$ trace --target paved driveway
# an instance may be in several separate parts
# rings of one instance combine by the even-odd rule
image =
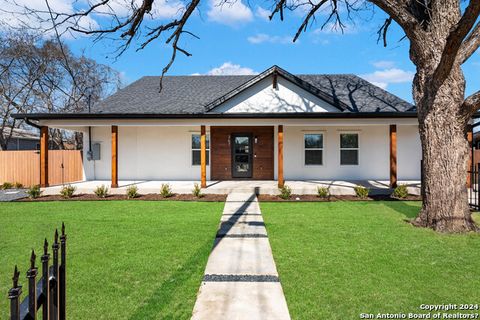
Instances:
[[[0,190],[0,202],[13,201],[22,198],[27,197],[26,191],[24,190],[20,190],[10,189],[8,190]]]

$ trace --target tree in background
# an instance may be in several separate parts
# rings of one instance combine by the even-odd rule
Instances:
[[[466,178],[468,167],[468,143],[466,137],[471,117],[480,107],[480,91],[465,99],[465,81],[461,66],[480,47],[480,0],[470,0],[462,3],[458,0],[370,0],[366,1],[346,0],[316,0],[312,1],[290,0],[271,0],[271,19],[278,15],[283,21],[286,11],[300,11],[304,16],[293,41],[314,21],[317,13],[328,11],[327,15],[321,15],[324,27],[329,25],[343,29],[342,19],[349,19],[352,12],[376,6],[388,15],[378,34],[386,42],[388,29],[394,22],[401,27],[410,43],[410,58],[417,68],[413,83],[413,96],[417,109],[423,155],[424,177],[422,186],[423,204],[420,214],[413,222],[416,226],[428,227],[444,232],[465,232],[477,229],[471,217],[467,198]],[[121,40],[121,44],[118,48],[120,55],[136,39],[140,39],[139,50],[153,41],[160,40],[171,46],[170,60],[163,70],[163,75],[169,70],[178,53],[190,56],[180,45],[181,36],[195,36],[185,28],[194,11],[199,7],[201,0],[183,0],[177,17],[166,21],[153,19],[149,16],[161,0],[87,0],[73,12],[60,12],[52,11],[49,0],[45,0],[49,10],[43,11],[25,6],[18,7],[17,13],[29,15],[36,20],[36,25],[51,25],[44,30],[59,35],[69,32],[92,35],[97,39],[114,38]],[[102,16],[102,24],[84,23],[88,17],[92,21]],[[218,0],[217,5],[230,5],[234,1]],[[14,0],[3,0],[11,5]]]
[[[12,113],[50,112],[73,113],[86,112],[88,108],[87,104],[89,94],[93,103],[109,95],[120,86],[120,78],[118,72],[105,65],[99,64],[83,55],[78,57],[72,54],[65,44],[60,45],[54,40],[46,40],[37,34],[33,34],[25,31],[0,33],[0,102],[2,106],[0,130],[0,147],[5,151],[12,131],[8,129],[22,125],[10,117]],[[67,141],[76,148],[80,148],[82,139],[80,134],[57,129],[50,129],[51,140],[54,148],[63,150]]]

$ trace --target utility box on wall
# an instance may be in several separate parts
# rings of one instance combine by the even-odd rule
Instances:
[[[100,143],[93,143],[92,148],[92,160],[100,160],[101,158],[101,147]]]

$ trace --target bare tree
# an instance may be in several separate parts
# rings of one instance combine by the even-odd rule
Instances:
[[[55,113],[79,113],[87,111],[88,108],[87,101],[90,100],[94,103],[107,96],[120,87],[120,78],[118,72],[105,65],[99,64],[93,60],[89,59],[84,56],[76,57],[64,44],[60,44],[56,41],[48,40],[43,43],[38,49],[38,54],[48,67],[43,77],[40,79],[39,84],[36,88],[36,93],[44,112]],[[64,149],[66,140],[77,148],[82,147],[78,144],[83,140],[78,137],[78,133],[74,133],[57,129],[50,129],[50,134],[55,148]]]
[[[470,119],[480,106],[480,91],[465,99],[465,81],[461,66],[480,47],[480,22],[477,22],[480,12],[480,0],[471,0],[462,4],[459,0],[371,0],[365,2],[352,0],[273,0],[271,19],[278,14],[283,21],[286,10],[302,9],[305,15],[294,38],[295,41],[311,24],[321,9],[330,11],[323,23],[323,27],[330,25],[343,30],[343,19],[348,19],[351,13],[357,10],[366,3],[378,7],[389,16],[378,32],[386,45],[388,29],[394,21],[403,29],[410,43],[410,58],[417,68],[413,86],[413,96],[416,104],[423,152],[424,178],[422,187],[423,207],[413,224],[445,232],[463,232],[476,230],[468,205],[466,178],[468,163],[468,144],[466,136]],[[166,42],[172,49],[170,60],[163,70],[163,75],[167,72],[179,52],[188,56],[191,54],[180,47],[179,42],[182,35],[194,35],[185,28],[190,17],[199,4],[201,0],[187,0],[177,17],[163,23],[146,24],[145,19],[151,12],[156,0],[124,0],[124,8],[129,14],[117,14],[119,2],[114,0],[89,1],[87,7],[72,13],[54,12],[50,9],[41,11],[22,6],[23,13],[32,15],[41,22],[51,21],[52,29],[94,35],[99,39],[113,37],[123,41],[118,48],[120,54],[137,38],[141,39],[138,50],[162,36],[166,36]],[[83,18],[100,13],[109,18],[110,22],[94,29],[81,23]],[[233,1],[221,0],[218,5],[228,4]]]
[[[120,85],[119,74],[109,67],[98,63],[83,56],[75,57],[64,44],[60,45],[56,41],[46,40],[39,36],[24,31],[9,33],[0,36],[0,102],[2,106],[0,130],[0,147],[5,150],[12,131],[4,128],[20,126],[9,116],[13,113],[48,112],[71,112],[75,113],[87,111],[87,97],[91,95],[91,101],[95,102],[108,95]],[[54,148],[65,149],[64,141],[69,141],[78,148],[81,140],[76,133],[71,133],[56,129],[52,129],[50,133]]]
[[[34,86],[36,86],[44,70],[43,66],[33,59],[35,55],[30,45],[36,41],[35,37],[28,33],[14,34],[11,33],[0,37],[0,103],[2,107],[1,112],[0,137],[0,149],[5,150],[13,133],[11,129],[21,125],[9,116],[13,113],[27,113],[33,111],[37,105],[38,101],[34,93]]]

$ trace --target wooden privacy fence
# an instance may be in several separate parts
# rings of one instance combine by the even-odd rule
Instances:
[[[58,230],[55,230],[54,242],[52,246],[53,256],[53,261],[52,265],[49,264],[50,258],[48,251],[48,243],[46,238],[44,244],[44,251],[41,257],[42,269],[42,275],[37,283],[37,279],[38,269],[36,265],[36,256],[33,250],[30,261],[31,265],[27,272],[28,286],[28,294],[21,303],[22,286],[18,284],[20,273],[15,265],[13,277],[13,287],[9,290],[8,295],[10,302],[10,320],[33,320],[37,319],[37,312],[42,307],[42,320],[66,320],[66,237],[64,224],[62,222],[62,233],[59,241]]]
[[[40,182],[40,155],[38,151],[0,151],[0,184],[4,182],[18,182],[26,186],[38,185]],[[49,150],[48,156],[49,156],[48,164],[49,168],[49,185],[56,185],[83,180],[83,167],[81,150]]]

